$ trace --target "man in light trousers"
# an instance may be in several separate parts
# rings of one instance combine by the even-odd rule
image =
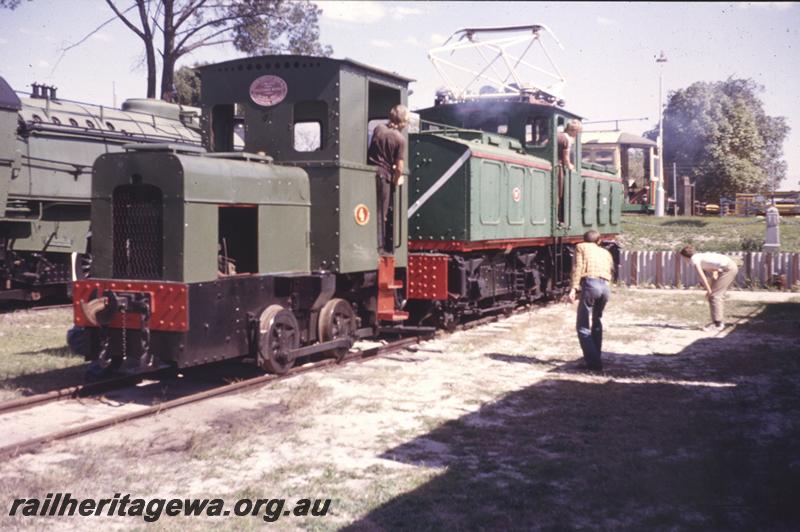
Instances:
[[[707,252],[697,253],[692,245],[686,245],[680,251],[680,255],[690,263],[696,270],[699,280],[706,290],[706,296],[709,301],[712,321],[713,322],[703,329],[710,332],[720,332],[725,328],[724,321],[724,295],[738,274],[738,267],[734,260],[727,256],[719,253]],[[707,274],[711,274],[712,279],[710,282]]]

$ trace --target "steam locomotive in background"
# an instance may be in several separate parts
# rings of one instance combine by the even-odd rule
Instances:
[[[121,150],[123,145],[131,142],[152,143],[174,142],[200,146],[201,141],[199,114],[159,100],[135,99],[124,101],[122,110],[59,99],[54,88],[33,83],[31,95],[20,98],[4,80],[0,77],[0,300],[36,300],[48,295],[66,295],[67,282],[85,277],[90,267],[90,198],[93,163],[99,155]]]
[[[562,293],[567,286],[574,247],[586,230],[596,228],[610,240],[619,230],[623,183],[600,166],[582,165],[580,138],[572,146],[576,169],[563,175],[564,214],[557,215],[559,162],[555,140],[560,126],[577,117],[540,95],[520,88],[485,99],[438,100],[435,106],[419,111],[423,129],[409,138],[409,184],[396,190],[392,212],[393,255],[382,257],[377,248],[375,168],[366,163],[370,126],[385,119],[391,106],[406,103],[410,79],[346,59],[284,55],[245,58],[201,67],[203,148],[166,143],[126,145],[124,152],[102,154],[94,164],[92,187],[92,278],[74,282],[75,324],[90,331],[90,357],[104,367],[169,365],[187,367],[225,359],[250,358],[268,371],[284,373],[299,359],[317,353],[344,354],[356,339],[421,326],[449,326],[464,318],[511,309],[516,304]],[[234,151],[236,111],[244,112],[244,151]]]

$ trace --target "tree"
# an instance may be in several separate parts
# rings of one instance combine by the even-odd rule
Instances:
[[[722,82],[697,82],[686,88],[671,93],[664,114],[664,167],[669,172],[675,162],[680,175],[687,175],[695,181],[698,200],[717,201],[720,196],[732,196],[739,192],[766,192],[777,187],[786,174],[786,164],[783,160],[783,143],[789,131],[785,117],[767,117],[758,94],[764,89],[751,79],[729,79]],[[658,127],[644,134],[654,140],[658,133]]]
[[[177,103],[190,106],[200,106],[200,78],[195,69],[203,64],[199,63],[190,67],[184,66],[180,68],[175,72],[174,81],[177,93]]]
[[[91,35],[117,18],[143,41],[147,71],[147,98],[156,98],[157,66],[157,51],[160,55],[161,69],[160,98],[172,98],[176,62],[182,57],[204,47],[231,43],[239,50],[251,55],[273,53],[277,54],[290,53],[327,56],[332,54],[332,48],[319,44],[319,17],[323,10],[307,0],[133,0],[133,4],[120,9],[118,0],[105,0],[114,15],[75,44],[64,49],[65,52],[85,41]],[[15,9],[22,0],[0,0],[0,8]]]
[[[270,0],[244,0],[230,1],[206,0],[136,0],[139,16],[138,24],[131,21],[116,5],[114,0],[106,0],[107,4],[129,29],[141,38],[144,44],[148,68],[148,97],[155,97],[155,57],[153,52],[156,34],[160,33],[162,39],[161,50],[162,73],[160,94],[162,98],[172,93],[176,62],[183,56],[203,47],[232,43],[236,48],[249,54],[282,53],[299,53],[313,55],[331,55],[332,49],[319,43],[319,16],[322,10],[308,1]]]

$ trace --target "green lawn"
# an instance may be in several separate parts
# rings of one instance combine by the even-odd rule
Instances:
[[[766,225],[763,217],[726,217],[712,216],[676,217],[668,216],[660,217],[628,214],[622,216],[622,233],[619,238],[624,248],[629,250],[656,251],[676,250],[685,244],[692,244],[700,251],[730,252],[735,251],[759,251],[764,241]],[[781,250],[788,252],[800,252],[800,217],[783,217],[780,228]]]

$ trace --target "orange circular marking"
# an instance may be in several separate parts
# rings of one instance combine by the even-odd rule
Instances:
[[[354,214],[355,220],[357,224],[362,226],[368,224],[370,217],[370,212],[368,208],[365,204],[359,204],[355,207]]]

